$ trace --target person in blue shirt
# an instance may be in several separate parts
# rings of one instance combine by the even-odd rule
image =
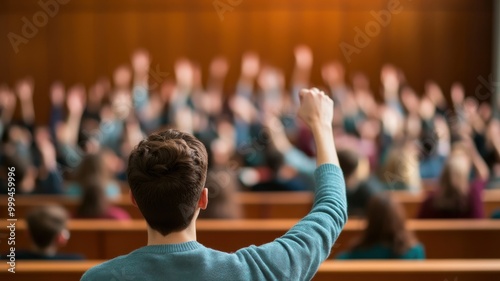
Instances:
[[[205,247],[196,241],[196,220],[201,210],[206,209],[208,202],[208,191],[205,185],[207,170],[207,153],[203,144],[192,135],[175,130],[168,130],[150,135],[147,139],[140,142],[130,155],[127,171],[132,200],[139,208],[147,223],[148,244],[126,255],[118,257],[90,269],[82,276],[81,281],[110,280],[272,280],[311,280],[321,264],[328,256],[347,219],[347,209],[344,180],[339,165],[334,141],[332,125],[333,117],[333,101],[319,89],[301,90],[300,96],[301,104],[299,115],[311,129],[315,138],[317,149],[317,168],[315,172],[316,183],[314,203],[311,212],[281,237],[269,243],[259,246],[252,245],[232,253],[226,253]]]
[[[425,251],[423,245],[420,244],[412,232],[405,227],[405,218],[401,206],[388,195],[379,194],[371,199],[368,205],[366,213],[367,215],[367,225],[362,235],[355,241],[354,245],[350,250],[341,253],[335,258],[340,259],[425,259]]]

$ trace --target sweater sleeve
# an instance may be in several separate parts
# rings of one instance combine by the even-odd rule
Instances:
[[[313,207],[309,214],[300,221],[283,236],[270,243],[258,247],[252,246],[239,250],[236,254],[241,262],[247,266],[247,270],[252,276],[252,280],[309,280],[314,276],[320,265],[329,255],[332,247],[347,220],[347,208],[344,179],[340,168],[332,164],[323,164],[316,169],[315,174],[316,184],[315,197]]]

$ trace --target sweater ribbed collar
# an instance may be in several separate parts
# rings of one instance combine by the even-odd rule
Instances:
[[[177,244],[169,244],[151,245],[145,246],[138,249],[132,252],[145,253],[155,253],[164,254],[169,253],[184,252],[198,249],[204,246],[202,245],[196,241],[188,241],[190,242],[186,242]]]

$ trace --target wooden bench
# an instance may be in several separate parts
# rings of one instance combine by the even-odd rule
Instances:
[[[334,280],[353,281],[379,280],[390,281],[419,281],[426,280],[449,281],[497,281],[500,274],[500,260],[438,260],[416,261],[326,261],[320,267],[313,280],[320,281]],[[91,267],[103,262],[102,260],[83,261],[17,261],[15,275],[8,272],[5,264],[1,267],[0,280],[32,281],[78,281],[83,273]]]
[[[313,280],[320,281],[329,281],[333,280],[352,281],[380,280],[389,281],[421,281],[425,280],[448,281],[498,281],[500,274],[500,260],[441,260],[409,261],[393,260],[391,261],[327,261],[322,264],[319,269]]]
[[[243,205],[244,218],[249,219],[296,219],[301,218],[309,212],[312,206],[313,196],[312,192],[240,192],[236,198]],[[74,213],[78,203],[77,199],[64,196],[38,195],[30,196],[16,196],[16,216],[19,218],[24,218],[29,210],[35,206],[42,204],[53,203],[59,204],[68,209],[70,213]],[[423,194],[413,194],[402,191],[395,191],[391,193],[397,200],[402,203],[408,218],[416,218],[420,205],[424,198]],[[500,190],[484,190],[484,205],[485,213],[489,216],[496,209],[500,208]],[[128,196],[124,196],[114,203],[124,209],[135,219],[143,219],[137,207],[132,205]],[[0,218],[6,218],[8,214],[7,211],[7,198],[4,196],[0,196]]]
[[[413,220],[408,222],[408,227],[414,230],[419,240],[425,245],[427,257],[431,259],[481,259],[500,258],[500,221],[488,220]],[[127,222],[96,220],[74,220],[69,223],[71,238],[67,246],[61,249],[62,252],[75,252],[84,254],[88,259],[107,259],[126,254],[135,249],[147,244],[146,223],[142,220],[136,220]],[[251,245],[261,245],[272,241],[282,235],[295,224],[298,220],[204,220],[197,222],[197,237],[198,241],[208,247],[227,252],[233,252],[241,248]],[[364,226],[364,222],[360,220],[350,220],[346,225],[339,238],[332,249],[332,256],[349,248],[353,239],[359,236]],[[29,247],[25,221],[18,221],[16,227],[16,245],[18,249]],[[0,244],[0,252],[6,252],[6,244]],[[5,221],[0,224],[1,229],[5,229]]]

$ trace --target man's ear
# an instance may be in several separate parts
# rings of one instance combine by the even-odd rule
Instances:
[[[136,207],[138,207],[135,199],[131,191],[132,190],[129,190],[129,194],[132,204]]]
[[[57,246],[65,246],[67,243],[69,239],[69,231],[66,229],[64,229],[57,235],[56,240]]]
[[[207,188],[203,188],[199,201],[197,206],[201,209],[204,210],[207,208],[208,202],[208,190]]]

